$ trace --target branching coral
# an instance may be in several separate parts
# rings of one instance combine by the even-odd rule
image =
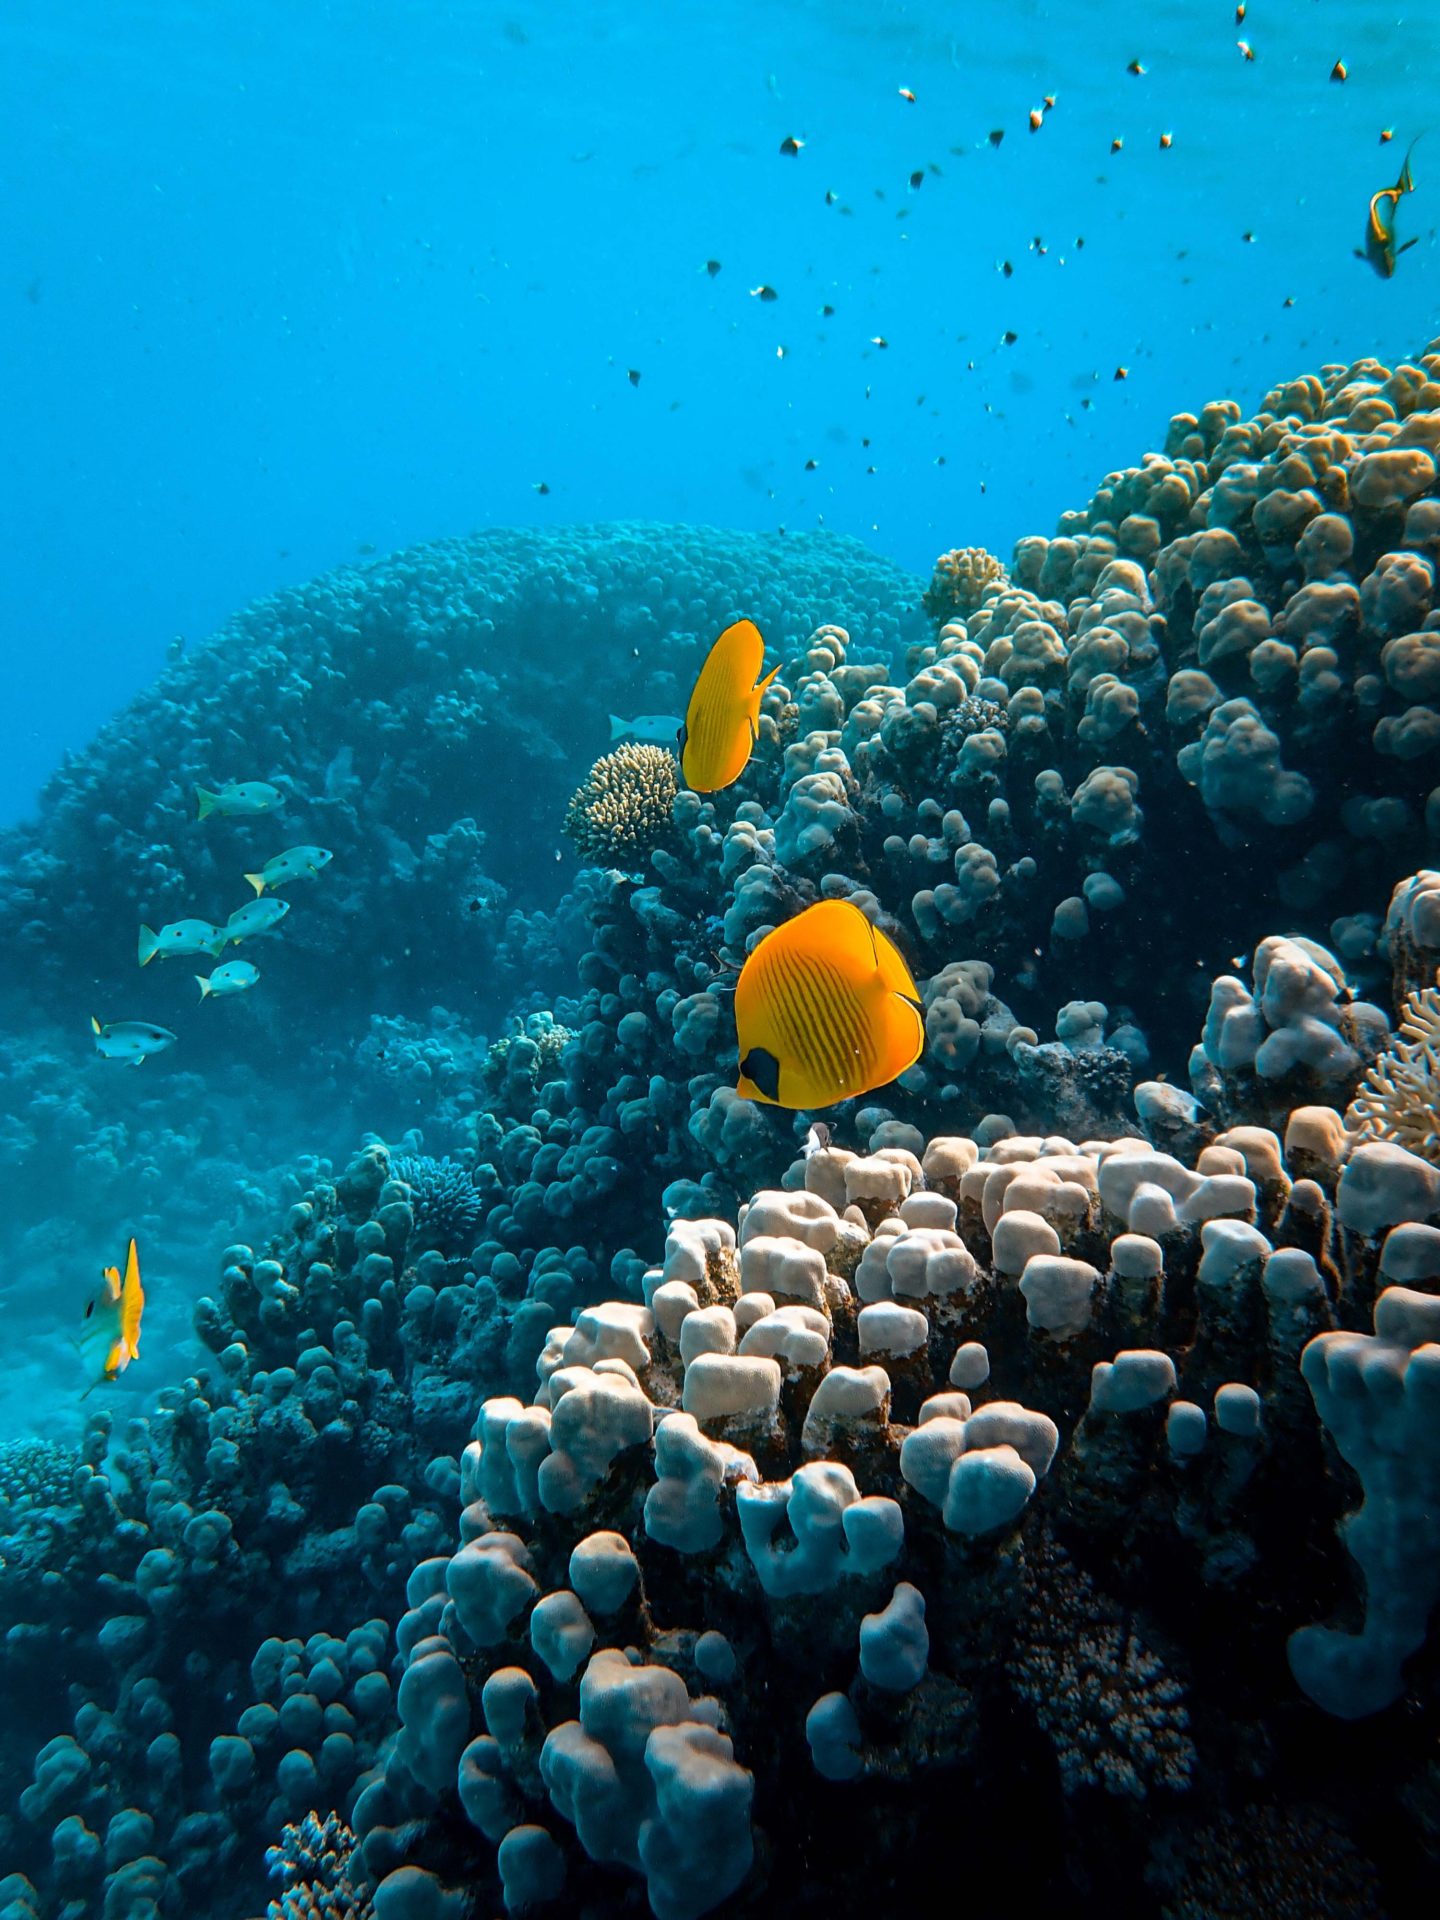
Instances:
[[[482,1198],[469,1169],[448,1159],[439,1160],[425,1155],[391,1156],[391,1176],[411,1189],[415,1231],[423,1243],[445,1250],[467,1250],[482,1213]]]
[[[651,852],[671,837],[673,807],[678,791],[678,763],[673,754],[653,744],[629,742],[599,759],[569,801],[563,827],[584,859],[607,861],[632,861]]]
[[[334,1811],[322,1821],[314,1810],[300,1822],[283,1826],[281,1843],[266,1850],[266,1864],[272,1876],[282,1880],[280,1897],[269,1902],[266,1920],[373,1920],[374,1910],[363,1868],[355,1857],[356,1835]]]
[[[1022,1636],[1011,1664],[1012,1681],[1054,1743],[1066,1793],[1090,1786],[1139,1799],[1154,1785],[1178,1791],[1189,1786],[1195,1758],[1183,1689],[1142,1637],[1131,1614],[1112,1602],[1053,1545],[1043,1554],[1046,1576],[1042,1585],[1027,1571]]]
[[[969,547],[949,551],[937,557],[931,581],[921,601],[926,614],[937,621],[973,612],[980,604],[987,589],[1009,579],[1002,561],[982,547]]]
[[[1365,1140],[1389,1140],[1424,1158],[1440,1162],[1440,987],[1439,983],[1406,996],[1396,1040],[1371,1065],[1346,1116],[1347,1126]]]

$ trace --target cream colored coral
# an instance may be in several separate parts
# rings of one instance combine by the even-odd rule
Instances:
[[[645,855],[668,837],[672,824],[672,810],[678,791],[678,762],[673,754],[653,744],[629,742],[597,761],[567,806],[564,828],[583,858],[619,861]]]
[[[1432,1162],[1440,1162],[1440,975],[1436,984],[1406,996],[1397,1038],[1369,1069],[1346,1116],[1347,1127],[1362,1140],[1389,1140]]]

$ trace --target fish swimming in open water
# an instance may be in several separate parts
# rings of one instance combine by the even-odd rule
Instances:
[[[272,932],[290,910],[290,903],[274,896],[267,898],[258,897],[239,908],[229,916],[224,932],[225,941],[236,943]]]
[[[314,877],[333,859],[330,851],[316,846],[297,846],[273,857],[256,872],[248,872],[245,877],[255,890],[257,897],[268,889],[273,891],[300,879]]]
[[[825,899],[767,934],[748,956],[735,988],[735,1014],[739,1039],[740,1073],[737,1090],[743,1098],[794,1109],[824,1108],[889,1083],[918,1060],[926,1039],[919,992],[899,949],[851,901]]]
[[[145,1297],[141,1281],[136,1240],[129,1241],[123,1280],[117,1267],[105,1268],[100,1286],[85,1305],[78,1347],[90,1378],[86,1394],[99,1384],[113,1382],[139,1354],[140,1329]]]
[[[138,937],[138,962],[143,967],[158,955],[163,958],[209,953],[217,957],[223,952],[227,937],[224,931],[210,923],[191,918],[162,926],[158,933],[142,923]]]
[[[201,992],[202,1001],[211,996],[227,997],[246,991],[255,986],[260,978],[259,971],[250,961],[229,961],[215,968],[209,976],[196,976]]]
[[[1397,248],[1395,244],[1395,220],[1401,198],[1415,189],[1410,162],[1415,142],[1411,141],[1396,183],[1375,193],[1369,202],[1364,247],[1356,250],[1357,257],[1366,260],[1381,278],[1394,276],[1398,256],[1416,245],[1418,237],[1412,238]]]
[[[678,716],[663,714],[642,714],[628,720],[614,714],[609,714],[610,738],[612,743],[627,739],[670,747],[677,740],[682,724]]]
[[[230,782],[216,792],[197,786],[198,818],[204,820],[214,813],[224,817],[247,817],[271,813],[282,809],[286,798],[275,786],[260,781]]]
[[[175,1044],[177,1036],[171,1031],[152,1023],[137,1021],[125,1021],[102,1024],[92,1016],[91,1024],[97,1050],[104,1058],[121,1060],[139,1066],[148,1055],[162,1051]]]
[[[758,736],[758,722],[762,697],[780,671],[778,667],[756,684],[763,663],[764,641],[756,625],[746,618],[725,627],[711,647],[692,691],[679,737],[682,771],[687,785],[696,792],[709,793],[728,787],[743,774]]]

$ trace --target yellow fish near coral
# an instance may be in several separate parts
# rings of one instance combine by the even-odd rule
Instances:
[[[140,1329],[145,1299],[141,1279],[136,1241],[130,1238],[123,1281],[117,1267],[106,1268],[99,1288],[85,1306],[78,1347],[91,1378],[86,1393],[102,1383],[113,1382],[139,1354]]]
[[[757,684],[764,657],[764,642],[756,625],[746,618],[727,626],[711,647],[691,695],[679,739],[683,775],[690,789],[707,794],[728,787],[742,775],[757,740],[761,698],[777,675],[778,667]]]
[[[1417,244],[1417,238],[1412,238],[1397,248],[1395,244],[1395,221],[1401,197],[1415,190],[1410,163],[1415,141],[1411,140],[1396,184],[1376,192],[1369,201],[1364,250],[1357,249],[1357,257],[1367,260],[1379,276],[1387,279],[1394,276],[1398,256]]]
[[[811,907],[765,936],[746,959],[735,988],[735,1013],[739,1037],[740,1073],[737,1090],[742,1097],[795,1110],[827,1107],[890,1082],[918,1060],[926,1038],[917,987],[899,950],[851,901],[829,899]]]

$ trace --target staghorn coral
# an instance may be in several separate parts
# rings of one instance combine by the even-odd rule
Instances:
[[[282,1881],[279,1897],[270,1901],[266,1920],[375,1920],[369,1884],[356,1854],[355,1834],[333,1810],[323,1821],[313,1809],[301,1822],[283,1826],[280,1842],[266,1850],[266,1867],[271,1876]]]
[[[1409,994],[1402,1005],[1397,1036],[1370,1066],[1346,1114],[1346,1126],[1364,1140],[1389,1140],[1432,1162],[1440,1162],[1440,987],[1439,983]]]
[[[948,551],[937,558],[930,583],[921,599],[926,615],[938,623],[972,613],[979,607],[987,590],[1008,583],[1008,575],[1003,562],[983,548],[969,547]]]
[[[679,789],[679,765],[673,753],[648,743],[629,742],[597,760],[567,805],[563,827],[584,859],[637,864],[670,838],[673,806]]]

